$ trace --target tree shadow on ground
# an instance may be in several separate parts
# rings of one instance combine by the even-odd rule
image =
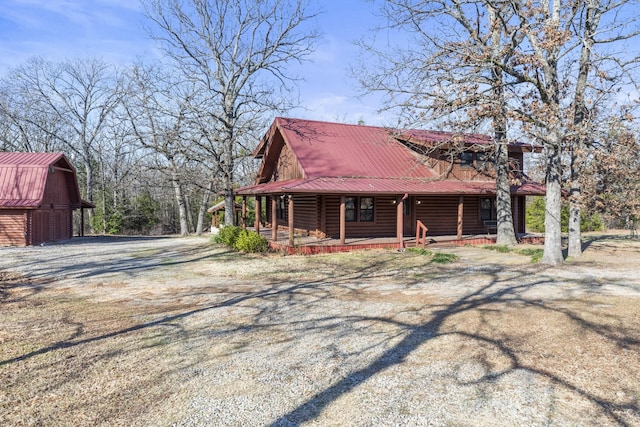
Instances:
[[[173,247],[151,246],[132,253],[121,246],[134,242],[145,242],[152,243],[164,241],[172,238],[162,237],[143,237],[106,236],[98,238],[90,238],[92,243],[99,242],[101,252],[97,254],[87,252],[79,254],[75,251],[68,253],[57,251],[57,247],[29,248],[29,256],[19,256],[20,268],[30,277],[45,278],[93,278],[101,275],[106,276],[119,273],[124,273],[130,276],[160,267],[177,267],[184,266],[208,259],[215,260],[235,254],[227,249],[214,251],[198,245]],[[74,241],[69,241],[66,245],[83,247]]]
[[[582,235],[582,250],[583,252],[590,248],[592,245],[596,244],[619,243],[628,242],[632,242],[640,244],[640,241],[637,236],[633,236],[629,234],[603,233],[605,234],[589,235]]]
[[[294,325],[284,313],[294,310],[302,313],[322,303],[329,303],[337,296],[358,298],[362,288],[376,288],[374,283],[385,270],[394,271],[395,258],[374,258],[369,263],[355,268],[326,264],[331,272],[314,280],[271,280],[264,278],[253,286],[252,290],[226,289],[220,301],[166,315],[128,327],[88,337],[82,324],[75,323],[74,332],[65,338],[49,345],[0,361],[0,367],[13,365],[48,353],[92,344],[159,327],[165,327],[179,334],[184,334],[179,322],[195,315],[230,307],[249,306],[254,310],[250,321],[217,330],[205,326],[201,331],[192,331],[191,335],[219,336],[278,327],[292,327],[299,336],[318,333],[341,324],[354,324],[354,333],[367,333],[369,324],[392,324],[399,332],[382,338],[376,345],[382,349],[381,341],[390,345],[364,366],[351,372],[273,421],[271,426],[298,425],[317,420],[329,405],[388,369],[401,365],[423,345],[439,338],[450,336],[459,336],[490,347],[510,361],[507,368],[497,371],[492,371],[476,380],[476,384],[488,383],[516,371],[525,371],[543,378],[593,404],[612,423],[624,426],[631,425],[623,411],[638,419],[640,415],[637,399],[621,403],[612,398],[604,398],[568,379],[525,360],[521,352],[505,337],[498,337],[479,331],[453,330],[444,327],[445,323],[465,313],[480,313],[484,310],[501,310],[505,304],[536,308],[543,311],[557,314],[612,343],[639,351],[640,347],[635,331],[605,324],[586,318],[579,312],[570,308],[558,307],[528,293],[544,287],[556,285],[552,268],[546,271],[537,267],[520,269],[494,266],[475,268],[465,273],[455,266],[439,267],[425,265],[424,270],[413,276],[409,274],[397,279],[409,290],[428,281],[434,283],[449,280],[456,275],[461,284],[473,276],[483,275],[489,278],[485,283],[448,301],[435,304],[420,303],[415,309],[426,313],[424,321],[414,322],[402,321],[387,315],[372,316],[358,315],[352,313],[316,315],[298,320]],[[309,266],[301,266],[288,272],[292,276],[303,272]],[[589,282],[577,283],[588,288]],[[198,294],[199,290],[185,292]],[[363,352],[371,349],[366,348],[357,350]],[[107,358],[114,355],[106,354],[101,356]]]
[[[476,342],[491,346],[510,361],[509,367],[499,372],[491,372],[476,381],[475,384],[489,383],[516,371],[525,371],[543,378],[560,387],[592,403],[613,423],[624,426],[631,425],[620,412],[629,411],[637,420],[640,415],[640,407],[636,398],[623,403],[601,397],[577,385],[553,372],[525,362],[515,349],[510,346],[507,340],[464,331],[450,332],[442,328],[446,321],[463,313],[494,308],[499,311],[499,305],[506,303],[527,306],[532,305],[544,311],[551,311],[562,314],[569,320],[619,346],[640,350],[639,338],[627,335],[633,331],[610,327],[606,327],[596,322],[585,320],[580,314],[568,309],[552,308],[540,300],[525,297],[526,292],[542,285],[553,285],[554,281],[551,275],[535,281],[527,280],[529,273],[525,273],[520,277],[509,277],[510,282],[525,282],[520,285],[500,286],[499,271],[495,271],[494,278],[490,283],[457,299],[446,306],[433,310],[428,321],[417,324],[393,322],[404,330],[403,338],[364,367],[353,372],[316,394],[295,408],[272,422],[271,426],[297,426],[316,420],[329,405],[379,374],[395,366],[403,364],[419,347],[435,339],[450,335],[457,335]],[[357,321],[387,322],[391,320],[377,318],[358,318]],[[356,319],[342,319],[347,322]]]

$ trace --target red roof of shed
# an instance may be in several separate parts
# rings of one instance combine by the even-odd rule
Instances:
[[[62,153],[32,153],[10,152],[0,152],[0,207],[11,208],[36,208],[42,203],[49,167],[56,166],[72,170],[74,169]]]

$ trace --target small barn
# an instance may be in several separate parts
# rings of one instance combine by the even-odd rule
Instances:
[[[75,169],[62,153],[40,153],[0,152],[0,246],[26,246],[68,239],[73,236],[73,210],[94,206],[81,200]]]

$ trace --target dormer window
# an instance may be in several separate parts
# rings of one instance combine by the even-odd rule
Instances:
[[[460,154],[460,166],[463,168],[471,168],[473,167],[474,157],[474,153],[472,152],[463,152],[461,153]]]

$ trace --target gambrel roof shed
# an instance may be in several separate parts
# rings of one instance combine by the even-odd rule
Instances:
[[[43,203],[48,175],[57,171],[69,172],[66,178],[67,190],[69,198],[69,203],[75,210],[82,205],[74,168],[62,153],[34,153],[12,152],[0,152],[0,208],[24,208],[31,209],[39,207]]]
[[[81,199],[75,170],[63,153],[40,153],[0,152],[0,245],[29,245],[71,238],[73,229],[72,218],[73,210],[85,207],[94,207]]]

